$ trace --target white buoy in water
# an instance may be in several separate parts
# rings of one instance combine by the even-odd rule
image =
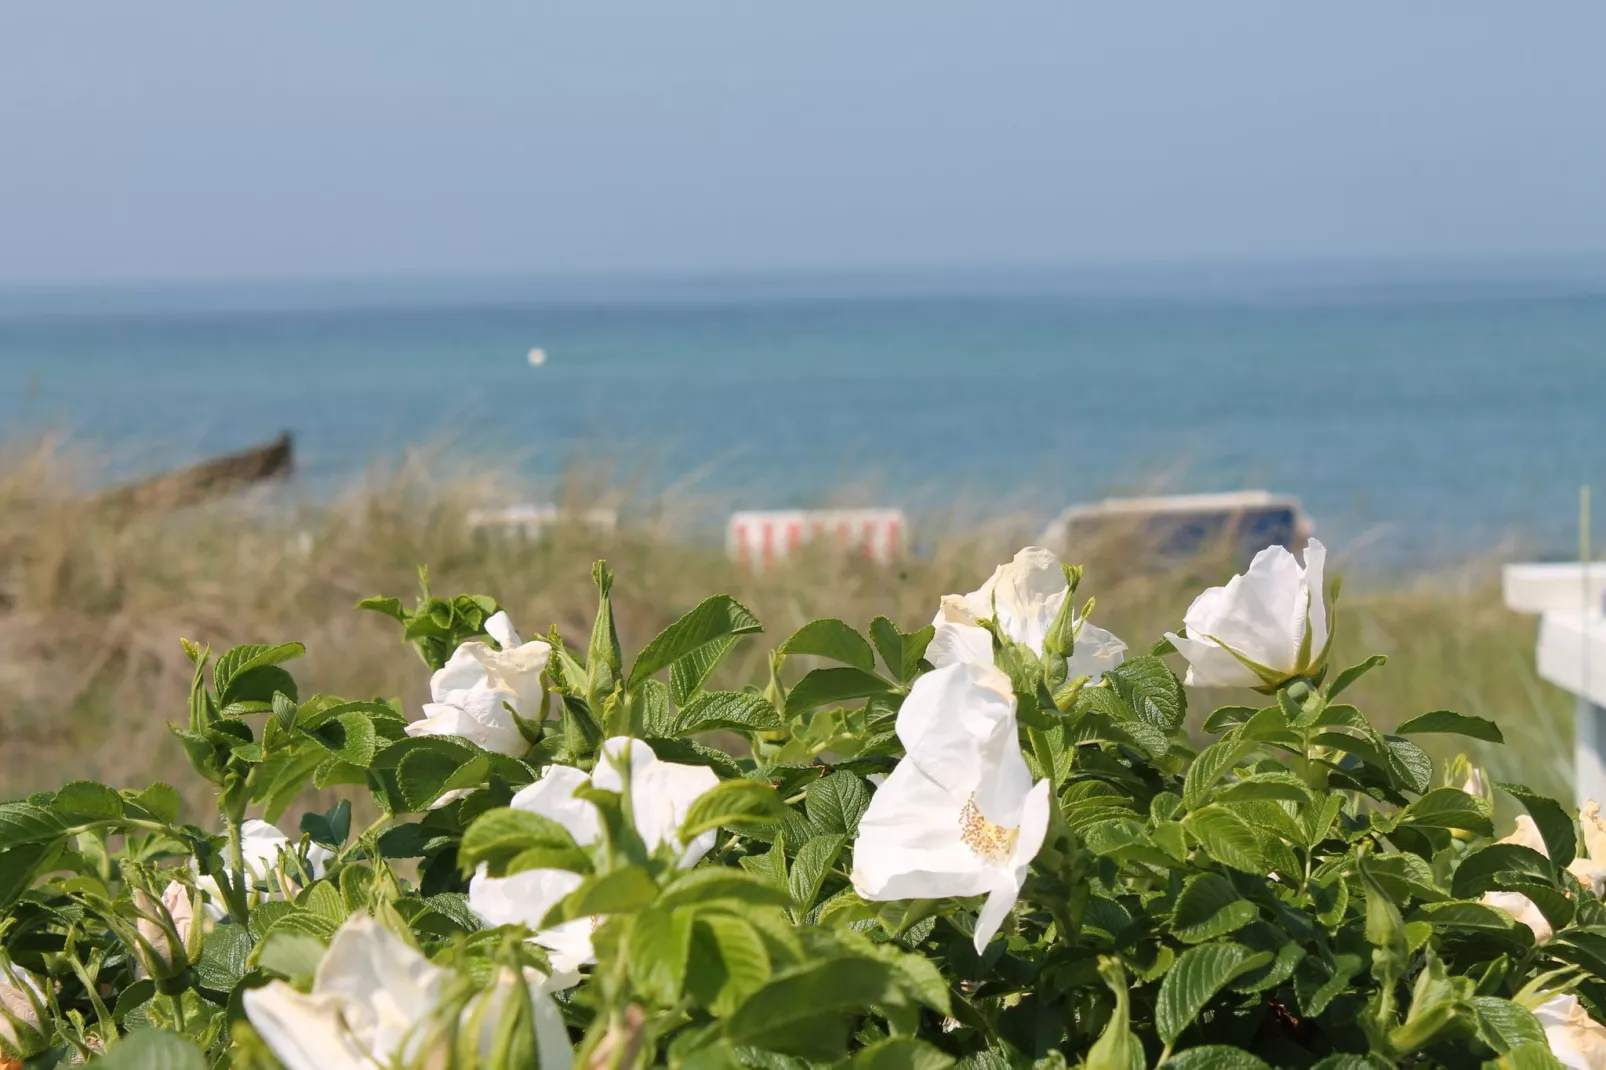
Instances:
[[[544,364],[547,358],[544,349],[540,348],[532,348],[528,353],[527,357],[529,365],[533,367],[538,367]]]

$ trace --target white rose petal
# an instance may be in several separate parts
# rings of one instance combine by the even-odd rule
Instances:
[[[1018,746],[1014,697],[1007,676],[992,666],[961,662],[927,674],[918,679],[898,714],[897,731],[908,753],[875,793],[860,823],[853,858],[852,881],[857,894],[870,901],[987,895],[973,938],[978,953],[997,931],[1017,899],[1029,867],[1045,838],[1050,806],[1048,781],[1033,783]]]
[[[241,825],[241,851],[248,878],[252,883],[267,882],[285,854],[294,854],[295,846],[287,835],[269,822],[251,818]],[[199,868],[192,861],[192,869],[196,874],[196,884],[203,892],[202,908],[215,920],[224,918],[226,911],[221,890],[216,880],[199,874]],[[306,850],[308,876],[314,881],[324,875],[326,865],[334,856],[333,852],[313,842]],[[292,863],[287,866],[287,875],[295,879],[299,874],[297,866]],[[270,899],[283,898],[282,890],[272,892]]]
[[[1291,552],[1280,546],[1266,547],[1255,556],[1247,572],[1234,577],[1225,587],[1210,588],[1198,596],[1183,617],[1187,636],[1166,635],[1190,664],[1186,681],[1191,686],[1268,687],[1292,677],[1318,669],[1324,663],[1329,635],[1328,613],[1322,586],[1326,547],[1313,538],[1304,551],[1305,563],[1302,567]],[[1271,678],[1266,678],[1245,662],[1260,666]]]
[[[1567,1070],[1606,1070],[1606,1028],[1591,1018],[1576,997],[1570,994],[1558,994],[1532,1010],[1544,1030],[1552,1054]]]
[[[543,640],[522,641],[505,612],[498,612],[485,621],[485,630],[503,649],[497,650],[478,640],[461,643],[447,663],[431,677],[431,702],[423,707],[424,718],[407,726],[409,736],[449,735],[464,738],[487,750],[519,757],[529,751],[529,743],[519,730],[513,714],[527,720],[539,720],[544,696],[540,678],[550,662],[552,647]]]
[[[600,835],[600,818],[593,804],[574,795],[577,789],[588,784],[610,791],[623,791],[625,770],[629,771],[633,823],[650,851],[667,842],[678,849],[677,862],[682,867],[694,866],[713,846],[716,834],[710,830],[682,846],[677,834],[692,803],[719,782],[711,768],[660,761],[646,742],[621,736],[605,740],[596,768],[590,776],[573,766],[552,765],[541,779],[519,791],[509,804],[561,823],[581,847],[592,845]],[[495,879],[482,864],[469,884],[469,905],[489,926],[520,924],[536,931],[533,940],[547,950],[553,969],[552,988],[566,987],[578,981],[580,967],[595,961],[590,937],[597,920],[585,917],[544,929],[540,926],[548,912],[582,883],[581,876],[566,870],[534,869]]]
[[[1038,547],[1025,547],[1008,564],[1000,565],[982,587],[967,595],[945,595],[933,623],[936,632],[926,650],[926,659],[938,668],[961,662],[993,664],[992,638],[978,622],[992,619],[1002,634],[1042,655],[1046,636],[1063,605],[1069,589],[1059,560],[1051,551]],[[1127,645],[1108,631],[1082,621],[1072,656],[1067,661],[1067,679],[1086,675],[1095,683],[1103,672],[1122,663]]]

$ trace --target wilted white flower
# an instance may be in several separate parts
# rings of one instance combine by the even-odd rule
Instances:
[[[49,1045],[42,1019],[45,1002],[44,995],[37,981],[25,971],[7,964],[0,966],[0,1052],[17,1059],[25,1059],[43,1052]]]
[[[898,715],[896,730],[907,754],[876,792],[859,826],[853,857],[852,883],[859,896],[874,901],[987,895],[973,940],[978,952],[988,943],[1016,902],[1032,860],[1043,844],[1049,816],[1049,781],[1033,783],[1018,742],[1014,695],[1007,675],[991,665],[959,662],[923,675],[915,682]]]
[[[428,1028],[442,995],[447,973],[371,918],[360,914],[341,925],[316,971],[311,992],[304,994],[280,980],[244,993],[244,1007],[249,1021],[288,1070],[372,1070],[401,1063],[427,1062],[443,1039]],[[527,986],[544,1070],[569,1067],[572,1054],[559,1012],[545,993]],[[465,1019],[475,1011],[472,1002],[464,1012]],[[504,986],[513,991],[511,976]]]
[[[1592,1019],[1573,994],[1558,994],[1532,1010],[1545,1032],[1547,1042],[1555,1058],[1569,1070],[1606,1070],[1606,1027]]]
[[[241,851],[248,879],[253,882],[267,882],[280,864],[282,857],[295,854],[295,847],[289,837],[272,824],[258,819],[249,819],[241,825]],[[196,884],[203,892],[202,908],[215,920],[220,919],[228,912],[221,890],[216,880],[209,876],[200,876],[198,867],[192,862],[192,868],[197,873]],[[308,876],[314,880],[322,877],[327,863],[334,857],[333,852],[318,844],[310,843],[306,852]],[[287,876],[299,876],[298,866],[287,867]],[[270,894],[269,898],[283,898],[281,889]]]
[[[1210,588],[1196,598],[1184,616],[1186,636],[1166,635],[1189,663],[1186,683],[1193,686],[1273,688],[1293,677],[1317,671],[1326,663],[1330,633],[1323,586],[1325,547],[1313,538],[1304,550],[1304,567],[1282,546],[1268,546],[1255,556],[1247,572],[1232,578],[1226,586]]]
[[[471,641],[461,644],[447,663],[431,677],[431,702],[423,705],[424,718],[406,726],[408,736],[449,735],[467,739],[484,749],[513,756],[524,755],[530,748],[512,714],[527,720],[539,720],[543,696],[541,677],[551,659],[552,647],[543,640],[522,641],[505,612],[498,612],[485,621],[485,630],[502,648],[496,651],[484,642]]]
[[[600,818],[594,806],[574,793],[587,783],[608,791],[622,791],[628,765],[633,823],[650,851],[667,842],[678,848],[677,864],[686,869],[696,864],[715,845],[716,833],[710,829],[682,845],[677,836],[693,802],[719,782],[711,768],[660,761],[646,742],[617,736],[605,741],[596,769],[589,775],[571,766],[552,765],[541,779],[517,792],[510,805],[547,817],[563,826],[581,847],[594,843],[600,835]],[[521,924],[537,931],[534,940],[548,950],[555,986],[576,981],[581,966],[594,960],[591,937],[595,922],[590,918],[575,919],[543,930],[539,927],[548,912],[581,884],[583,877],[567,870],[532,869],[495,879],[483,864],[469,883],[469,906],[489,925]]]
[[[935,633],[924,656],[937,668],[962,661],[993,665],[992,638],[978,621],[992,619],[1003,634],[1042,655],[1045,639],[1070,591],[1060,561],[1051,551],[1038,547],[1025,547],[1007,564],[999,565],[981,588],[967,595],[945,595],[934,621]],[[1067,661],[1067,680],[1086,675],[1095,683],[1104,671],[1122,663],[1127,645],[1108,631],[1082,621],[1072,656]]]

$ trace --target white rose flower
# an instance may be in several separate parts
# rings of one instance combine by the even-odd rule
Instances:
[[[1606,1027],[1592,1019],[1574,994],[1557,994],[1532,1010],[1543,1029],[1552,1054],[1567,1070],[1606,1070]]]
[[[255,883],[268,882],[280,863],[282,855],[295,855],[295,845],[288,836],[272,824],[259,819],[250,819],[241,824],[241,853],[246,868],[248,881]],[[221,889],[214,878],[200,875],[198,866],[192,861],[191,866],[196,875],[196,884],[203,892],[202,907],[213,920],[221,920],[227,912]],[[310,843],[306,851],[308,875],[313,881],[322,877],[327,863],[335,857],[332,851],[316,843]],[[292,862],[286,872],[291,879],[299,876],[299,868]],[[268,899],[284,899],[284,889],[277,889],[269,894]]]
[[[0,1052],[14,1059],[24,1059],[41,1053],[49,1046],[42,1019],[46,1006],[46,1000],[37,980],[27,972],[7,964],[0,964]]]
[[[682,846],[677,835],[693,802],[720,782],[710,768],[660,761],[644,741],[617,736],[605,741],[596,769],[589,775],[571,766],[552,765],[542,778],[514,795],[511,805],[546,817],[562,825],[581,847],[594,843],[600,835],[600,818],[592,803],[575,797],[575,790],[587,784],[618,793],[624,787],[623,771],[628,762],[633,823],[650,851],[667,842],[678,848],[677,862],[683,869],[695,865],[714,845],[717,833],[711,829]],[[555,988],[576,983],[580,967],[595,960],[591,939],[596,920],[582,917],[545,929],[539,928],[547,913],[582,883],[581,875],[564,870],[533,869],[494,879],[483,864],[469,883],[469,906],[489,925],[521,924],[537,931],[533,939],[549,952]]]
[[[980,953],[1017,901],[1031,862],[1043,844],[1049,817],[1049,781],[1033,784],[1018,743],[1014,698],[1008,676],[993,666],[961,661],[919,677],[902,706],[895,726],[907,754],[876,792],[860,824],[853,852],[852,883],[860,897],[873,901],[987,895],[977,923],[973,942]]]
[[[1330,632],[1323,585],[1325,547],[1313,538],[1304,550],[1304,567],[1282,546],[1266,547],[1255,556],[1247,572],[1233,577],[1225,587],[1210,588],[1196,598],[1184,616],[1186,636],[1166,635],[1190,664],[1185,683],[1192,686],[1273,688],[1293,677],[1319,670],[1326,661]]]
[[[992,638],[978,621],[992,619],[1003,633],[1042,656],[1044,641],[1067,596],[1069,589],[1059,559],[1050,551],[1036,546],[1021,549],[1009,563],[999,566],[981,588],[967,595],[946,595],[933,622],[936,632],[924,655],[937,669],[960,661],[993,665]],[[1073,653],[1067,662],[1067,680],[1085,675],[1096,683],[1104,671],[1122,662],[1127,645],[1110,632],[1082,621]]]
[[[406,726],[408,736],[450,735],[467,739],[483,749],[516,757],[526,754],[530,747],[508,707],[526,721],[539,719],[543,696],[541,677],[551,659],[552,647],[543,640],[522,641],[505,612],[498,612],[485,621],[485,630],[502,648],[496,651],[484,642],[471,641],[461,644],[447,663],[431,677],[431,702],[423,705],[424,718]]]
[[[244,993],[244,1007],[249,1021],[288,1070],[373,1070],[401,1063],[427,1062],[445,1055],[433,1049],[446,1038],[430,1034],[429,1021],[440,1001],[447,973],[367,915],[357,915],[341,925],[317,969],[311,993],[303,994],[281,980]],[[544,1070],[569,1067],[573,1055],[561,1017],[548,994],[527,985]],[[464,1012],[465,1019],[476,1009],[472,1002]],[[500,988],[513,989],[506,977]]]

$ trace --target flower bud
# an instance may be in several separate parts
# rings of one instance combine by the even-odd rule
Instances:
[[[133,892],[133,901],[139,916],[136,922],[137,940],[136,953],[152,979],[164,980],[183,972],[189,965],[186,947],[193,925],[191,901],[186,886],[174,880],[165,888],[160,900],[153,897],[144,889],[136,887]]]
[[[44,999],[36,981],[26,973],[13,967],[0,967],[0,1052],[17,1059],[25,1059],[43,1052],[50,1044],[43,1021]]]

